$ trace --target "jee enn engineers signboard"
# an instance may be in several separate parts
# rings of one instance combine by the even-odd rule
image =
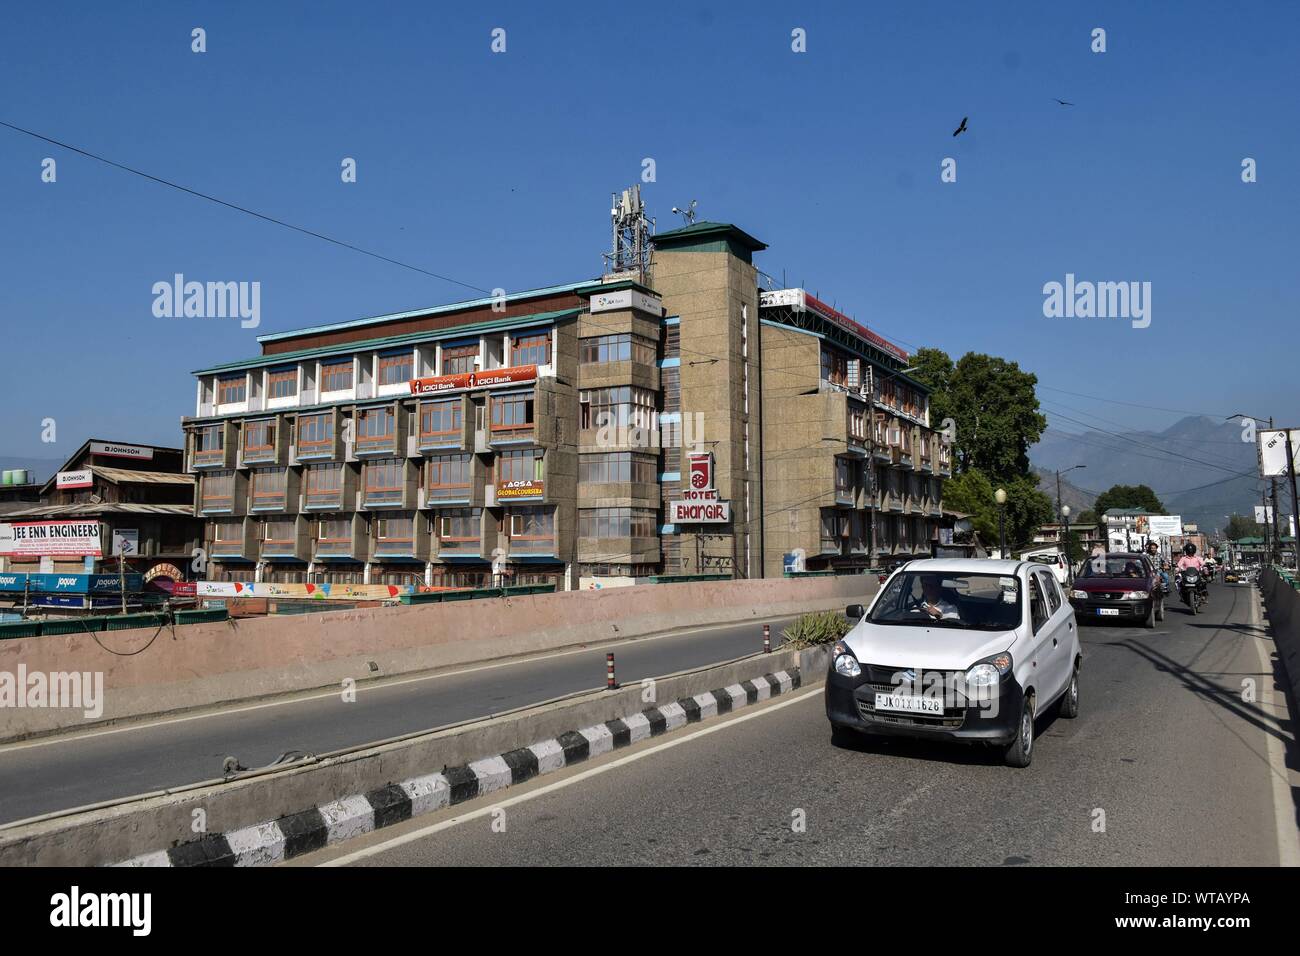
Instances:
[[[102,557],[100,523],[96,521],[46,521],[41,522],[14,523],[0,530],[0,554],[18,557],[68,556]]]

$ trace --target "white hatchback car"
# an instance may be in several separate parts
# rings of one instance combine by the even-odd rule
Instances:
[[[836,739],[842,741],[852,732],[973,742],[1000,747],[1008,765],[1028,767],[1033,753],[1035,719],[1055,705],[1063,718],[1078,716],[1081,653],[1074,613],[1049,567],[1024,560],[928,559],[908,562],[891,575],[867,610],[852,604],[846,612],[858,621],[833,650],[825,690],[826,713]]]

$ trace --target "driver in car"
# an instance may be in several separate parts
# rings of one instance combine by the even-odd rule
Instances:
[[[922,599],[911,609],[912,613],[922,613],[927,615],[933,620],[960,620],[960,612],[957,606],[944,592],[939,575],[930,574],[922,576]]]

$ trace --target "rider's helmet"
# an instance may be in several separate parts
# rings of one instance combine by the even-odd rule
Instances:
[[[1183,553],[1187,556],[1193,556],[1196,552],[1196,545],[1188,541],[1183,548]]]

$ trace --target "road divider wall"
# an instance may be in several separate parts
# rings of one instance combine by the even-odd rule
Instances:
[[[570,647],[646,636],[682,628],[755,620],[755,651],[762,646],[757,620],[862,602],[879,587],[873,574],[805,579],[702,581],[508,597],[425,606],[378,608],[197,624],[175,629],[153,627],[96,634],[74,633],[0,641],[0,672],[58,674],[103,674],[103,706],[97,724],[340,685],[347,679],[362,681],[529,655]],[[44,708],[0,709],[0,742],[89,725],[83,709]],[[602,675],[593,672],[593,687]]]
[[[124,863],[139,866],[216,865],[258,865],[278,862],[419,815],[469,800],[667,731],[767,699],[824,677],[830,651],[825,647],[762,654],[608,691],[596,691],[482,720],[319,757],[306,762],[0,827],[0,866],[80,866]]]
[[[1286,674],[1292,702],[1300,702],[1300,594],[1292,583],[1271,569],[1264,569],[1258,578],[1277,652]]]

